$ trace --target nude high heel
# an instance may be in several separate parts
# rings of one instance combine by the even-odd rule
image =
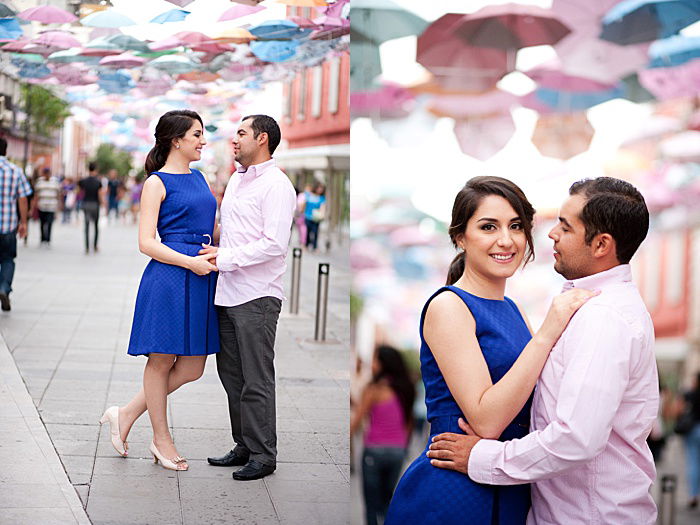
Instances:
[[[163,468],[179,471],[184,471],[188,470],[188,466],[186,462],[186,459],[179,456],[175,456],[174,458],[170,459],[165,458],[158,450],[155,445],[152,441],[149,447],[154,459],[154,464],[160,462]]]
[[[119,406],[112,406],[107,409],[99,421],[101,425],[109,421],[111,442],[115,450],[123,457],[128,457],[128,446],[126,442],[121,440],[119,426]]]

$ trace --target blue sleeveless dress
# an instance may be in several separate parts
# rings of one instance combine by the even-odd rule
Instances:
[[[204,277],[182,267],[163,263],[152,259],[145,268],[138,291],[128,351],[129,355],[147,355],[152,352],[185,356],[196,356],[219,352],[218,320],[214,304],[217,272],[212,272]],[[191,256],[197,255],[202,242],[207,243],[213,233],[217,203],[202,175],[197,169],[188,174],[174,174],[155,172],[165,185],[166,195],[160,206],[157,228],[162,243],[179,252]]]
[[[397,486],[384,525],[420,524],[425,525],[521,525],[525,524],[530,505],[530,485],[502,486],[480,485],[461,473],[432,466],[426,454],[431,439],[422,452],[407,469]],[[430,423],[430,437],[445,432],[464,434],[458,427],[458,418],[464,416],[451,394],[432,353],[423,336],[423,324],[428,305],[435,296],[447,290],[457,294],[465,303],[476,321],[476,336],[487,364],[493,383],[501,379],[510,368],[531,338],[529,331],[516,305],[510,299],[492,300],[477,297],[453,285],[440,289],[428,300],[421,315],[420,328],[421,344],[420,355],[422,376],[426,394],[427,418]],[[498,439],[502,441],[523,437],[528,433],[531,398]]]

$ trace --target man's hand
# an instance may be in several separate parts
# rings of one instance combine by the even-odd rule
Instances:
[[[214,246],[206,245],[202,244],[203,248],[197,253],[200,255],[211,254],[212,258],[217,256],[218,252],[218,247]]]
[[[18,237],[21,239],[25,238],[27,234],[27,223],[25,222],[20,222],[18,226],[17,233]]]
[[[460,418],[458,422],[460,428],[469,435],[464,435],[452,433],[444,433],[437,435],[432,438],[432,442],[426,455],[431,459],[431,465],[445,469],[454,470],[468,475],[468,465],[470,454],[472,449],[481,438],[475,435],[467,423]]]

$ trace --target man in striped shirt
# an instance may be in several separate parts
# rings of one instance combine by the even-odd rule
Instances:
[[[11,307],[9,297],[15,267],[14,259],[17,253],[17,234],[21,238],[25,238],[27,231],[27,215],[28,207],[27,196],[31,194],[32,190],[23,172],[19,167],[8,161],[6,157],[7,147],[7,141],[0,137],[0,306],[3,311],[9,311]],[[17,211],[19,207],[19,222]]]

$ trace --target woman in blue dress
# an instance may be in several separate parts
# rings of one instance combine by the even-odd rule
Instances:
[[[219,352],[218,324],[214,303],[217,270],[212,254],[198,255],[202,245],[216,243],[215,223],[216,201],[203,174],[189,167],[190,162],[201,160],[201,149],[206,144],[202,120],[196,112],[185,110],[169,111],[160,118],[155,131],[156,144],[147,157],[144,167],[149,176],[143,186],[139,224],[139,250],[152,258],[144,271],[137,296],[128,354],[148,356],[144,372],[143,388],[126,406],[108,408],[99,423],[109,422],[112,444],[119,454],[125,457],[128,453],[126,441],[131,425],[147,409],[153,430],[153,439],[149,447],[155,461],[172,470],[188,470],[186,460],[180,456],[172,440],[167,420],[167,395],[184,384],[202,376],[207,355]]]
[[[575,311],[590,294],[580,290],[565,293],[555,299],[540,330],[533,337],[526,319],[513,301],[504,295],[506,281],[521,265],[534,257],[532,233],[534,210],[519,187],[501,177],[475,177],[467,182],[455,199],[449,233],[453,244],[460,250],[450,268],[446,286],[435,292],[426,303],[421,316],[420,331],[421,341],[420,358],[431,437],[444,432],[463,433],[457,422],[463,417],[477,434],[486,438],[509,440],[528,434],[531,394],[549,353]],[[521,525],[525,523],[530,505],[529,485],[500,487],[477,484],[459,472],[434,467],[426,455],[430,439],[424,451],[407,469],[396,488],[385,523],[389,525],[422,524]]]

